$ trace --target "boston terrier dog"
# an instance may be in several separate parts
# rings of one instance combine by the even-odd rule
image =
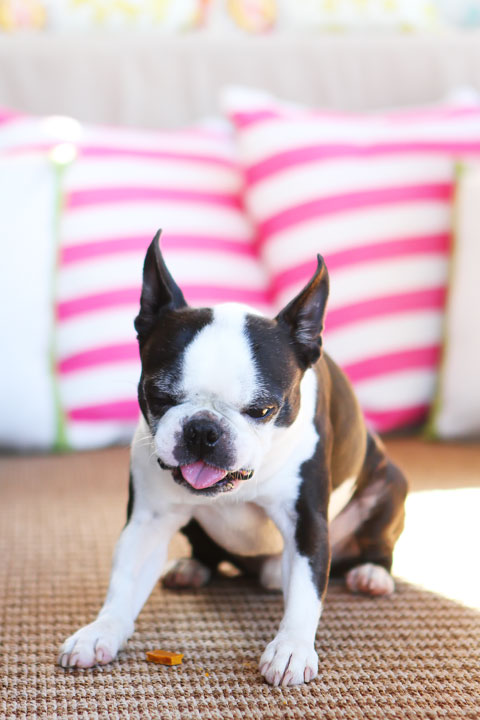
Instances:
[[[283,590],[284,614],[277,634],[260,657],[259,670],[269,684],[286,686],[312,681],[319,669],[314,643],[330,571],[344,574],[350,591],[385,596],[395,589],[390,572],[393,547],[403,528],[407,484],[401,472],[387,457],[380,440],[367,430],[349,380],[322,349],[322,335],[329,285],[327,269],[320,255],[315,273],[303,290],[272,320],[244,305],[227,303],[210,308],[191,308],[167,269],[159,247],[159,232],[149,247],[145,259],[140,310],[135,322],[143,368],[138,388],[141,417],[132,445],[130,490],[126,523],[116,547],[108,595],[96,619],[69,637],[60,650],[59,663],[64,667],[87,667],[110,662],[134,630],[135,619],[164,570],[169,540],[181,528],[192,544],[192,557],[178,562],[164,577],[165,586],[200,587],[225,558],[249,573],[256,573],[262,586]]]

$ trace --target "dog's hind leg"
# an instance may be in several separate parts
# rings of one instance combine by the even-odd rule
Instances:
[[[210,568],[193,557],[173,560],[168,566],[162,578],[162,585],[169,589],[193,589],[202,587],[208,584],[215,569]],[[235,556],[226,562],[231,562],[236,568],[249,575],[257,576],[261,586],[268,590],[282,590],[282,554],[274,555],[242,558]]]
[[[346,506],[330,524],[330,539],[332,551],[332,575],[345,574],[347,586],[352,592],[361,592],[372,595],[389,594],[394,590],[394,583],[390,573],[395,543],[402,531],[404,523],[404,503],[407,491],[407,483],[403,474],[387,457],[382,443],[376,436],[369,435],[364,463],[356,484],[355,492]]]
[[[282,553],[261,557],[261,564],[259,570],[259,579],[261,586],[268,590],[282,590]]]
[[[203,587],[208,583],[220,564],[226,561],[231,563],[240,569],[245,570],[246,568],[240,566],[237,556],[230,553],[214,541],[203,529],[198,521],[192,519],[181,530],[190,543],[192,550],[192,557],[182,558],[174,561],[170,564],[162,578],[163,586],[170,589],[195,588]]]
[[[189,541],[192,548],[192,557],[181,558],[171,562],[162,578],[162,585],[168,589],[197,588],[202,587],[208,583],[217,570],[219,565],[224,562],[229,563],[246,575],[258,577],[260,584],[267,590],[280,590],[282,586],[282,553],[268,555],[248,556],[242,556],[229,552],[211,538],[196,520],[192,519],[181,531]]]
[[[172,589],[193,589],[203,587],[210,581],[212,573],[208,567],[192,557],[188,557],[175,560],[170,563],[162,577],[162,584],[165,588]]]

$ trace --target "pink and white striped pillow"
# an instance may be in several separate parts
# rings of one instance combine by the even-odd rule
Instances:
[[[432,400],[442,340],[442,326],[447,282],[454,172],[453,155],[480,155],[480,106],[440,106],[428,109],[359,115],[312,111],[284,104],[261,92],[234,88],[225,93],[224,107],[236,126],[241,159],[246,176],[246,205],[257,225],[259,249],[271,278],[271,288],[277,307],[282,306],[313,273],[316,252],[324,255],[331,275],[331,295],[326,320],[325,347],[351,377],[370,426],[382,432],[423,421]]]
[[[60,253],[57,289],[57,362],[59,390],[65,421],[65,440],[73,447],[90,447],[129,439],[138,416],[136,389],[140,370],[133,321],[138,310],[142,267],[145,251],[157,227],[163,228],[162,245],[169,268],[191,304],[204,306],[223,301],[243,301],[262,309],[268,309],[267,279],[255,251],[251,225],[243,211],[241,194],[242,178],[236,163],[234,145],[229,128],[197,129],[181,132],[152,132],[91,127],[81,127],[81,136],[75,144],[76,158],[61,172],[64,201],[60,222]]]

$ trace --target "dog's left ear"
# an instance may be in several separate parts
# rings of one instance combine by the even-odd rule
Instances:
[[[287,328],[294,343],[295,350],[303,369],[310,367],[318,360],[321,354],[322,342],[322,335],[326,305],[329,292],[329,275],[324,261],[321,256],[317,254],[317,268],[312,278],[305,287],[276,317],[277,322]]]
[[[161,231],[160,229],[155,236],[147,250],[143,271],[143,280],[140,304],[140,311],[134,322],[139,341],[142,342],[148,335],[158,318],[160,311],[165,310],[174,310],[187,306],[183,293],[173,279],[164,261],[159,243]]]

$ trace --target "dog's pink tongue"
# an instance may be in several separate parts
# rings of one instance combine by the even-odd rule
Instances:
[[[227,473],[225,470],[219,469],[208,465],[202,461],[198,461],[192,464],[181,466],[180,469],[185,480],[195,489],[203,489],[211,486],[220,480],[224,478]]]

